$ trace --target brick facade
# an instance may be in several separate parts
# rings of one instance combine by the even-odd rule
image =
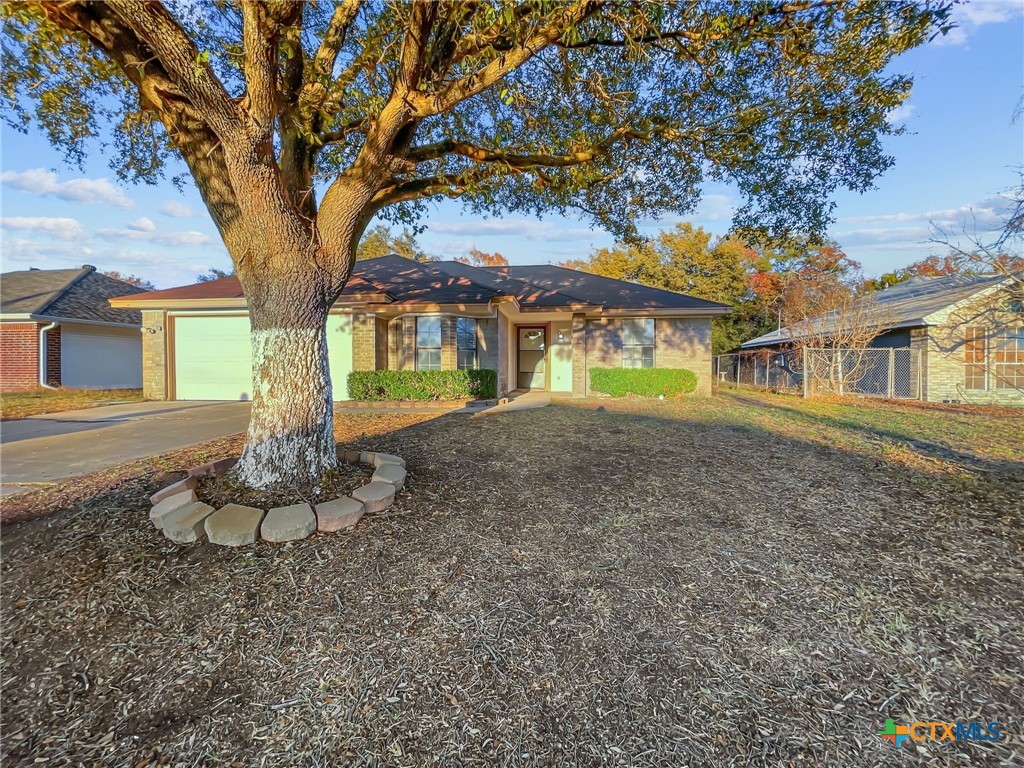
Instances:
[[[143,395],[145,399],[162,400],[169,397],[167,382],[167,336],[169,331],[165,310],[142,311],[142,327]]]
[[[685,368],[697,374],[697,388],[694,394],[707,395],[711,393],[712,361],[711,322],[709,318],[657,318],[655,322],[655,366],[663,368]],[[572,322],[572,341],[573,395],[582,397],[590,393],[589,373],[594,367],[622,367],[622,323],[620,319],[606,318],[587,320],[583,314],[574,314]]]
[[[377,353],[376,330],[377,326],[374,314],[356,313],[353,317],[352,327],[353,349],[353,359],[352,364],[353,370],[359,371],[364,370],[374,370],[376,366]]]
[[[46,381],[48,385],[56,387],[60,386],[62,382],[61,373],[61,342],[62,338],[60,326],[47,331],[46,338]]]
[[[1024,323],[1024,317],[1004,309],[1005,293],[1001,293],[980,302],[953,308],[941,324],[913,330],[910,348],[922,350],[922,400],[939,403],[953,401],[974,404],[1024,405],[1024,392],[1001,381],[995,363],[995,349],[1001,330],[1021,327]],[[986,350],[984,389],[966,389],[967,355],[967,328],[976,329],[982,332]]]
[[[40,324],[32,322],[26,323],[0,323],[0,389],[7,391],[30,389],[38,386],[39,374],[39,364],[38,349]]]

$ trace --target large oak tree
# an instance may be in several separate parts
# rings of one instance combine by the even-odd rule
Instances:
[[[336,465],[325,329],[327,311],[349,278],[359,237],[375,215],[399,224],[413,223],[432,197],[463,198],[469,213],[577,211],[618,235],[628,234],[638,218],[693,210],[703,180],[730,182],[746,199],[737,223],[774,229],[821,230],[830,219],[829,195],[839,187],[863,191],[890,164],[879,138],[893,131],[885,116],[909,94],[910,78],[886,72],[894,56],[922,43],[946,24],[947,8],[928,2],[631,2],[573,1],[316,2],[63,1],[3,4],[4,93],[7,121],[28,130],[34,122],[73,160],[82,158],[87,140],[113,125],[109,150],[122,177],[153,180],[174,153],[184,161],[223,239],[247,297],[252,329],[254,398],[246,446],[236,471],[241,480],[259,488],[314,479]]]

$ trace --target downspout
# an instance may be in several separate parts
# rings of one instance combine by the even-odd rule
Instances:
[[[52,390],[56,390],[58,388],[47,384],[47,332],[59,326],[59,321],[53,321],[49,325],[39,328],[39,383],[41,387]]]

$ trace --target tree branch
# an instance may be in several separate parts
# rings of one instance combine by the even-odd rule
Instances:
[[[498,56],[478,71],[452,82],[432,96],[418,93],[410,94],[410,101],[414,105],[416,117],[420,119],[448,111],[459,103],[484,91],[521,66],[538,53],[553,44],[570,28],[579,24],[598,10],[601,0],[579,0],[572,5],[559,11],[558,18],[548,23],[538,32],[532,35],[522,44]]]
[[[331,77],[339,53],[344,44],[347,34],[359,11],[359,0],[345,0],[336,6],[313,60],[310,74],[312,80],[325,81]]]
[[[223,141],[239,128],[238,113],[232,100],[207,63],[200,60],[200,54],[192,41],[162,4],[143,0],[110,0],[106,4],[124,27],[131,30],[134,35],[159,61],[172,82],[196,109],[206,114],[209,123]]]

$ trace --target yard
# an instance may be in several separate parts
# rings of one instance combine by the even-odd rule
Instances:
[[[781,396],[733,392],[707,401],[567,401],[545,409],[481,416],[338,416],[338,440],[404,455],[410,471],[409,486],[389,512],[366,518],[352,533],[242,549],[171,545],[148,525],[146,497],[191,462],[238,448],[237,438],[112,470],[6,502],[2,546],[4,764],[219,765],[700,765],[827,766],[1020,764],[1020,702],[1024,700],[1024,413],[911,405],[812,403]],[[997,743],[910,742],[897,749],[877,736],[888,716],[907,726],[914,721],[1000,721],[1004,738]]]
[[[40,388],[25,391],[7,392],[0,394],[0,420],[6,421],[44,414],[94,407],[119,402],[137,401],[142,399],[142,389],[101,390],[61,389],[51,390]]]

